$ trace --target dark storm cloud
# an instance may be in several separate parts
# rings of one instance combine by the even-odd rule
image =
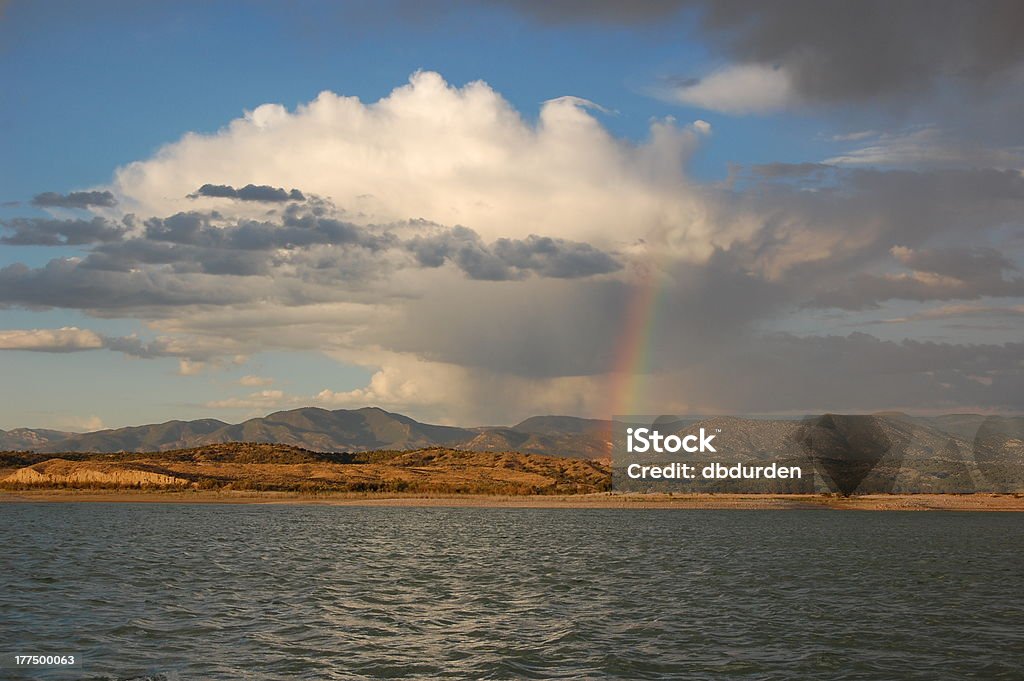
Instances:
[[[1024,405],[1024,343],[967,345],[914,341],[885,341],[866,334],[809,337],[759,332],[759,323],[778,318],[797,296],[786,287],[743,272],[740,261],[722,251],[704,265],[680,265],[667,273],[673,283],[663,288],[649,347],[650,398],[678,399],[692,392],[694,403],[744,411],[877,409],[908,405],[943,408],[965,405],[1020,409]],[[510,375],[538,378],[597,375],[613,368],[621,348],[623,326],[638,295],[634,285],[619,280],[565,281],[556,286],[533,278],[511,288],[454,287],[431,291],[408,306],[404,313],[365,330],[364,341],[438,361]],[[669,378],[667,391],[661,394],[653,383],[660,374]]]
[[[282,216],[279,222],[243,220],[227,224],[215,213],[179,213],[167,218],[152,218],[145,221],[145,236],[149,241],[200,247],[208,249],[229,249],[255,251],[282,249],[291,250],[320,245],[366,248],[375,251],[383,250],[393,245],[397,239],[391,234],[379,232],[311,212],[303,214],[289,211]]]
[[[189,195],[190,198],[208,197],[219,198],[230,198],[244,201],[269,202],[304,201],[306,197],[302,192],[294,188],[288,191],[282,188],[277,188],[266,185],[257,185],[249,184],[238,189],[228,185],[203,184],[195,193]]]
[[[857,310],[876,307],[882,302],[895,299],[923,302],[957,300],[974,300],[984,297],[1024,297],[1024,278],[1005,275],[1018,269],[1017,265],[1002,253],[991,248],[960,248],[914,249],[894,247],[891,252],[897,261],[912,271],[911,273],[889,274],[856,273],[840,284],[820,291],[809,303],[816,306]]]
[[[494,254],[500,259],[521,270],[534,272],[541,276],[556,278],[577,278],[609,273],[621,269],[621,265],[610,255],[593,247],[589,244],[531,235],[524,240],[503,238],[496,241],[493,247]]]
[[[527,272],[514,267],[496,255],[482,242],[477,234],[470,229],[456,228],[447,234],[431,238],[443,240],[447,245],[447,257],[471,279],[490,281],[502,281],[525,278]]]
[[[1017,266],[1018,248],[995,253],[990,244],[994,234],[1024,227],[1024,178],[1019,171],[945,169],[921,171],[858,169],[831,169],[824,184],[815,169],[793,164],[747,185],[742,180],[722,198],[727,211],[736,209],[743,215],[757,216],[761,223],[751,235],[728,246],[731,254],[753,271],[771,272],[773,279],[790,290],[793,304],[865,310],[889,299],[926,300],[968,300],[987,295],[1019,296],[1020,280],[1007,273]],[[799,175],[807,170],[812,174],[806,180]]]
[[[937,198],[949,194],[958,199],[993,201],[1024,201],[1024,174],[1017,170],[979,169],[942,169],[930,171],[898,170],[885,171],[866,169],[850,171],[847,176],[854,189],[886,196],[905,192],[910,193],[912,197],[927,194],[935,194]]]
[[[913,272],[894,274],[856,273],[840,285],[822,290],[811,300],[812,305],[856,310],[876,307],[884,301],[896,299],[921,302],[959,300],[974,300],[984,297],[1024,297],[1024,278],[1006,275],[1017,270],[1018,266],[1003,254],[991,248],[962,248],[912,249],[896,247],[892,249],[893,258]]]
[[[1016,410],[1024,409],[1024,343],[964,344],[925,342],[915,340],[885,341],[861,332],[843,336],[821,336],[799,337],[786,334],[747,337],[741,344],[713,353],[691,367],[690,380],[701,386],[705,399],[730,405],[733,409],[765,410],[764,395],[771,394],[771,409],[819,411],[877,410],[912,405],[916,408],[952,409],[966,406]],[[738,385],[744,387],[738,394],[733,387]]]
[[[29,245],[52,246],[77,245],[117,241],[123,238],[127,227],[99,217],[88,220],[59,220],[47,218],[14,218],[0,221],[0,228],[9,233],[0,237],[0,243],[11,245]]]
[[[980,0],[972,3],[955,0],[863,0],[854,3],[841,0],[789,0],[767,3],[750,0],[709,2],[703,20],[705,26],[715,32],[719,45],[736,61],[782,66],[790,73],[799,92],[810,99],[841,100],[925,90],[945,78],[981,84],[1021,64],[1024,59],[1024,42],[1019,38],[1024,22],[1024,5],[1016,0]]]
[[[166,218],[151,218],[145,221],[145,236],[153,241],[187,244],[194,244],[202,232],[211,229],[211,219],[218,217],[218,214],[207,214],[195,212],[181,212]]]
[[[82,262],[81,268],[117,272],[127,272],[142,265],[167,265],[175,273],[198,273],[243,276],[267,275],[271,273],[273,261],[266,253],[225,248],[205,248],[188,245],[155,242],[144,239],[132,239],[94,249]]]
[[[388,233],[376,233],[368,229],[320,215],[286,212],[277,223],[246,220],[228,222],[218,213],[189,212],[145,220],[142,236],[96,246],[80,265],[85,269],[125,272],[143,265],[168,266],[175,274],[197,273],[244,276],[270,275],[284,262],[319,268],[326,262],[334,262],[338,267],[358,261],[339,252],[331,256],[321,253],[314,258],[302,258],[297,253],[319,247],[341,251],[364,250],[372,254],[382,253],[397,243],[397,238]],[[351,280],[353,272],[337,271],[337,278]]]
[[[335,278],[324,284],[274,270],[274,276],[236,276],[197,270],[214,267],[207,264],[190,268],[143,265],[128,268],[104,269],[87,260],[63,258],[49,261],[46,265],[35,268],[19,263],[0,268],[0,307],[81,309],[99,316],[132,316],[151,319],[173,317],[184,313],[187,308],[224,309],[251,304],[288,307],[353,299],[353,287],[339,286],[343,278]]]
[[[980,278],[997,277],[1005,270],[1016,270],[1017,266],[1002,253],[992,248],[941,248],[916,250],[906,249],[894,249],[894,254],[900,262],[913,270],[946,276],[965,281]]]
[[[1024,296],[1024,278],[1005,279],[997,274],[964,279],[944,278],[935,279],[910,275],[886,275],[858,274],[849,278],[839,287],[824,289],[809,301],[811,306],[857,310],[876,308],[882,302],[895,299],[921,302],[959,300],[974,300],[984,297],[1015,297]]]
[[[35,269],[18,262],[0,269],[0,306],[9,307],[86,309],[125,312],[140,308],[195,305],[227,305],[247,301],[260,294],[251,285],[214,276],[182,276],[155,269],[141,269],[110,271],[84,267],[79,259],[53,259],[41,267]]]
[[[631,322],[632,307],[643,294],[638,285],[615,279],[565,279],[558,281],[533,277],[511,286],[491,287],[466,286],[456,281],[426,292],[399,315],[368,329],[365,342],[408,352],[416,352],[429,359],[521,376],[548,378],[559,376],[600,374],[613,368],[625,326]],[[779,313],[789,302],[787,290],[743,271],[741,263],[727,253],[717,252],[706,264],[677,264],[665,273],[664,288],[660,291],[657,330],[648,340],[649,370],[662,371],[679,365],[680,361],[695,361],[752,332],[754,323]]]
[[[39,207],[76,208],[84,209],[91,207],[112,207],[118,203],[110,191],[88,191],[86,192],[74,192],[64,195],[53,192],[47,192],[36,195],[32,200],[32,204]]]
[[[734,287],[745,291],[728,305],[750,299],[750,290],[760,285],[787,305],[867,309],[887,300],[972,300],[984,296],[1020,296],[1021,279],[1014,276],[1012,255],[983,245],[992,229],[1024,224],[1024,178],[1019,171],[945,169],[916,171],[835,168],[818,164],[774,164],[756,168],[751,175],[723,195],[724,225],[731,221],[730,211],[762,220],[755,230],[716,252],[705,267],[715,286],[688,279],[688,286],[717,301]],[[429,269],[451,263],[473,280],[582,279],[623,269],[616,257],[589,244],[539,236],[485,243],[475,231],[462,227],[414,226],[419,236],[400,238],[388,228],[356,225],[329,216],[327,210],[296,205],[269,220],[230,220],[216,212],[190,212],[142,221],[127,217],[123,226],[98,218],[91,221],[7,220],[3,242],[59,245],[96,244],[84,259],[36,269],[7,269],[0,300],[8,304],[78,307],[86,304],[78,292],[95,287],[87,300],[95,302],[111,281],[133,290],[96,304],[102,306],[139,306],[150,293],[156,305],[175,305],[174,291],[155,290],[145,277],[176,282],[185,300],[192,281],[215,286],[216,276],[274,278],[283,286],[355,288],[412,264]],[[969,232],[977,246],[942,246],[943,240],[963,238]],[[63,304],[53,289],[61,282],[74,289]],[[824,173],[830,179],[827,188],[819,180]],[[837,244],[823,253],[821,244]]]
[[[140,221],[129,215],[121,226],[99,218],[89,221],[14,219],[3,224],[12,234],[0,238],[3,243],[60,245],[93,244],[84,258],[58,258],[37,269],[19,263],[0,269],[0,306],[52,307],[126,312],[192,306],[228,306],[262,299],[294,303],[342,300],[401,267],[437,267],[450,260],[472,279],[517,280],[532,274],[550,278],[574,278],[613,271],[622,267],[610,256],[588,244],[536,237],[483,244],[475,232],[461,227],[406,241],[381,228],[359,226],[324,215],[323,211],[286,211],[274,221],[228,220],[218,213],[191,212]]]
[[[543,277],[570,279],[609,273],[621,269],[622,265],[610,255],[588,244],[533,235],[523,239],[499,239],[490,245],[485,244],[475,231],[462,227],[455,227],[450,230],[427,236],[414,237],[405,244],[423,267],[439,267],[450,260],[472,279],[496,281],[522,279],[532,272]]]
[[[187,308],[234,310],[249,305],[295,305],[353,299],[346,276],[360,283],[393,265],[379,259],[390,251],[427,268],[453,263],[471,278],[522,279],[511,286],[469,286],[453,280],[404,301],[401,314],[388,316],[360,331],[356,342],[496,373],[540,379],[601,374],[613,366],[637,286],[628,280],[572,278],[575,274],[601,272],[612,265],[589,245],[537,237],[484,244],[471,229],[431,227],[433,234],[406,240],[316,216],[290,214],[277,223],[245,222],[226,225],[220,215],[187,213],[145,223],[145,236],[98,245],[84,260],[58,259],[38,269],[16,264],[0,270],[0,306],[83,308],[101,316],[137,315],[152,319],[181,317]],[[764,409],[763,395],[771,394],[773,409],[849,409],[909,405],[953,408],[960,405],[1022,408],[1024,345],[965,345],[885,341],[863,334],[809,338],[759,333],[759,323],[781,318],[788,309],[836,290],[853,292],[849,300],[827,301],[829,305],[852,306],[889,298],[933,299],[939,291],[934,281],[913,279],[916,272],[935,276],[959,298],[986,287],[984,295],[1023,295],[994,287],[1018,267],[1005,253],[981,246],[932,248],[903,245],[915,234],[920,242],[957,224],[963,215],[935,224],[949,209],[941,203],[919,217],[921,224],[904,224],[908,217],[944,198],[967,206],[990,204],[993,191],[1010,202],[986,216],[979,230],[1003,220],[1016,197],[1014,185],[992,187],[969,176],[954,197],[946,174],[930,173],[932,184],[917,176],[885,193],[888,201],[902,195],[912,203],[899,212],[878,199],[879,188],[891,184],[873,179],[838,191],[841,200],[824,200],[789,187],[771,198],[772,211],[787,211],[780,225],[799,220],[816,229],[874,229],[880,214],[896,213],[864,248],[860,266],[850,266],[849,256],[836,254],[814,268],[800,267],[775,280],[756,273],[750,265],[768,252],[793,247],[783,239],[715,250],[706,262],[669,264],[649,353],[652,373],[678,378],[677,390],[697,389],[706,402],[749,411]],[[136,356],[201,358],[198,351],[127,338],[104,338],[104,348]],[[879,274],[874,282],[857,280],[875,260],[908,270],[904,281]],[[315,235],[306,246],[280,250],[296,239],[275,237],[300,228]],[[204,350],[210,358],[227,350]],[[916,194],[899,191],[917,185]]]
[[[658,22],[683,10],[694,10],[699,18],[700,36],[733,62],[758,64],[786,70],[800,96],[808,100],[839,101],[925,92],[944,80],[984,85],[1024,64],[1024,42],[1019,38],[1024,27],[1024,4],[1016,0],[897,0],[772,0],[691,0],[624,3],[611,0],[556,2],[529,0],[503,3],[546,23],[588,22],[638,24]]]

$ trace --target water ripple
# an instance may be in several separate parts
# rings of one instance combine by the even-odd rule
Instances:
[[[22,504],[5,506],[0,521],[0,642],[22,653],[78,652],[86,662],[79,679],[128,681],[408,678],[535,679],[1019,679],[1024,650],[1023,533],[1020,516],[1006,514],[382,508],[99,504]],[[26,679],[75,679],[75,674],[35,671]]]

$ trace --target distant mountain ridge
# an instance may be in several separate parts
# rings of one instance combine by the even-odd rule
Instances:
[[[318,452],[367,451],[382,449],[411,450],[437,446],[474,451],[515,451],[553,456],[594,459],[608,457],[610,450],[610,422],[563,416],[534,417],[512,427],[485,427],[465,428],[421,423],[411,418],[375,407],[332,410],[306,407],[274,413],[235,424],[209,419],[170,422],[81,433],[22,428],[0,432],[0,450],[28,450],[42,452],[155,452],[232,442],[248,442],[290,445]]]
[[[235,442],[289,445],[317,452],[364,452],[376,450],[413,450],[435,447],[481,452],[513,452],[595,460],[610,460],[612,432],[610,421],[551,415],[530,417],[513,426],[456,427],[422,423],[406,416],[374,407],[332,410],[308,407],[276,412],[232,425],[216,419],[170,422],[80,433],[24,428],[0,432],[0,451],[113,453],[118,452],[159,452]],[[901,423],[913,428],[915,444],[907,452],[919,470],[935,458],[948,458],[946,451],[972,452],[977,435],[999,439],[999,447],[986,446],[978,451],[999,452],[980,464],[1000,478],[1017,479],[1014,470],[1024,469],[1024,418],[958,414],[929,417],[914,417],[898,413],[877,414],[894,425]],[[768,443],[780,443],[783,435],[797,426],[799,419],[747,420],[721,416],[751,447],[751,452],[769,449]],[[680,432],[699,422],[710,425],[711,419],[688,418],[659,424],[663,429]],[[951,490],[955,483],[965,488],[968,482],[962,472],[944,478]]]

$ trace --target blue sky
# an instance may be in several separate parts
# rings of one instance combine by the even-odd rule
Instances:
[[[837,130],[829,120],[779,115],[746,119],[660,101],[646,93],[664,77],[701,73],[718,61],[701,42],[686,12],[659,26],[540,26],[505,8],[481,6],[428,18],[395,21],[385,4],[364,3],[347,10],[335,3],[301,2],[301,11],[276,3],[47,2],[10,4],[0,28],[5,53],[0,68],[6,92],[3,105],[5,163],[1,175],[6,200],[26,199],[43,190],[69,190],[108,182],[113,168],[144,157],[188,131],[213,132],[242,111],[271,101],[291,108],[326,89],[372,101],[384,96],[418,69],[439,71],[452,84],[484,79],[527,116],[534,116],[543,100],[569,95],[587,98],[611,110],[601,121],[619,136],[642,138],[652,117],[706,118],[724,134],[697,157],[694,168],[702,177],[723,177],[728,161],[751,162],[818,160],[837,150],[823,138]]]
[[[751,386],[792,379],[785,409],[1016,410],[1020,385],[1021,251],[1019,133],[1003,122],[1021,111],[1022,54],[1011,42],[1001,49],[995,11],[975,10],[981,38],[942,20],[921,36],[912,2],[881,22],[823,7],[794,22],[786,5],[715,11],[702,2],[546,6],[542,3],[14,2],[0,17],[0,219],[12,240],[0,245],[0,369],[7,378],[0,426],[94,427],[211,416],[229,421],[308,403],[335,409],[372,403],[429,420],[464,423],[513,422],[538,410],[601,416],[609,403],[593,398],[609,378],[627,310],[577,318],[578,309],[609,310],[632,299],[654,265],[666,290],[650,366],[647,413],[692,405],[695,391],[709,395],[704,409],[751,411],[763,406],[754,389],[707,388],[708,376],[750,362]],[[202,230],[231,228],[252,219],[289,220],[279,206],[185,196],[206,184],[298,188],[311,200],[291,208],[350,224],[356,244],[285,245],[243,273],[215,269],[251,247],[175,242],[145,234],[144,222],[206,209]],[[921,356],[921,342],[936,355],[908,376],[888,369],[843,394],[816,377],[842,383],[839,358]],[[310,158],[306,175],[302,158],[259,161],[282,150],[259,134],[226,127],[267,102],[285,106],[285,138]],[[358,98],[377,126],[365,135],[327,102],[318,116],[341,116],[325,129],[297,113],[323,91]],[[421,107],[453,107],[451,154],[410,132]],[[125,233],[116,239],[41,246],[57,219],[74,231],[93,218]],[[118,270],[181,294],[184,303],[123,302]],[[393,174],[320,157],[316,134],[326,147],[414,162]],[[110,191],[110,206],[33,206],[35,195]],[[418,72],[438,73],[448,91],[421,79],[406,104],[372,109]],[[506,327],[509,346],[451,331],[456,307],[460,322]],[[537,162],[536,194],[510,199],[532,175],[514,165]],[[269,333],[256,327],[259,314],[302,320]],[[880,65],[869,45],[882,32],[897,45]],[[570,120],[545,141],[542,109]],[[568,95],[592,101],[562,110],[544,103]],[[524,128],[494,123],[507,103]],[[459,127],[492,131],[464,147]],[[808,356],[830,368],[801,375]],[[480,79],[488,89],[475,100],[467,84]],[[565,303],[528,311],[536,297]],[[554,239],[554,251],[540,251],[535,237]],[[652,125],[671,131],[651,144]],[[124,352],[124,338],[149,346]],[[697,313],[714,333],[694,330]],[[84,303],[72,287],[94,292]],[[457,170],[435,174],[434,161]],[[476,169],[456,182],[459,167]],[[210,142],[192,146],[190,132]],[[137,177],[122,172],[137,161]]]

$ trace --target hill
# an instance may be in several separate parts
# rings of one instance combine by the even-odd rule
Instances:
[[[51,430],[21,428],[0,433],[0,449],[35,453],[10,456],[7,469],[34,465],[59,452],[65,461],[85,460],[79,455],[124,452],[156,454],[199,448],[243,442],[275,445],[274,457],[285,456],[286,446],[335,458],[297,461],[293,463],[356,463],[355,459],[337,459],[360,452],[409,451],[435,448],[486,453],[506,452],[610,462],[612,429],[609,421],[562,416],[534,416],[512,426],[458,427],[428,424],[374,407],[351,410],[329,410],[309,407],[277,412],[232,425],[215,419],[178,421],[77,434]],[[797,440],[805,419],[748,419],[736,417],[699,418],[663,416],[656,421],[660,430],[688,434],[701,427],[722,429],[719,444],[728,439],[729,458],[754,463],[774,462],[805,465],[817,475],[813,488],[765,486],[764,491],[823,491],[964,493],[976,491],[1017,492],[1024,490],[1024,418],[962,414],[928,417],[888,413],[870,416],[873,434],[861,432],[862,445],[873,441],[889,443],[876,459],[862,454],[810,453]],[[819,429],[817,440],[826,442],[833,436]],[[724,483],[706,491],[731,491]],[[841,439],[848,437],[838,430],[832,434]]]
[[[76,434],[50,430],[19,429],[0,433],[0,450],[28,450],[40,452],[155,452],[229,442],[254,442],[291,445],[314,451],[368,451],[380,449],[410,450],[431,447],[444,447],[474,451],[516,451],[546,455],[598,459],[609,455],[608,422],[560,417],[538,417],[551,420],[547,428],[536,429],[536,419],[529,419],[518,426],[465,428],[425,424],[403,415],[372,407],[353,410],[306,407],[274,413],[232,425],[215,419],[177,421]],[[583,432],[577,422],[593,424],[588,432]],[[552,427],[560,422],[564,428]]]
[[[604,491],[610,488],[610,468],[597,462],[509,452],[469,452],[438,447],[408,451],[379,451],[355,453],[323,453],[286,445],[251,443],[225,443],[160,452],[104,454],[66,453],[56,457],[41,453],[2,453],[0,461],[0,486],[10,489],[29,488],[173,488],[267,490],[314,492],[410,492],[520,495],[533,494],[571,494]]]

